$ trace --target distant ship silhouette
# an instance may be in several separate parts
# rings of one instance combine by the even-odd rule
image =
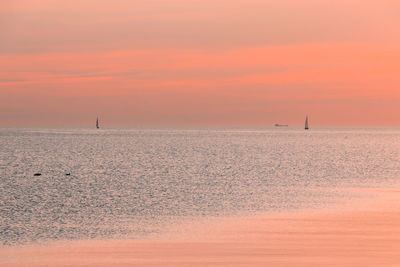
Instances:
[[[305,125],[305,130],[308,130],[309,129],[308,120],[308,115],[306,116]]]

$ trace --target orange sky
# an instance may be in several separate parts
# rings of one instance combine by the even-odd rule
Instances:
[[[400,2],[396,0],[335,0],[287,0],[273,1],[239,0],[235,1],[219,0],[150,0],[142,1],[116,0],[44,1],[4,0],[0,7],[0,125],[60,125],[91,125],[98,114],[104,125],[149,126],[202,126],[269,126],[277,122],[300,126],[308,113],[312,125],[372,125],[400,125]]]

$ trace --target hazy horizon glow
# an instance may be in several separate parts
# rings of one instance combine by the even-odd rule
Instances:
[[[400,18],[398,14],[400,3],[394,0],[352,1],[307,0],[303,1],[226,1],[162,0],[140,1],[71,1],[67,3],[56,1],[31,1],[15,0],[0,6],[0,125],[91,125],[98,114],[105,125],[115,126],[178,125],[266,126],[276,123],[301,125],[307,113],[313,125],[352,125],[381,126],[400,125]]]

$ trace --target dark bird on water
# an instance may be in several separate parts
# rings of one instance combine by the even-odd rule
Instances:
[[[34,176],[41,176],[41,173],[35,173]]]

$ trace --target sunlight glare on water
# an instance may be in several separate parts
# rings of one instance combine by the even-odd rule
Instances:
[[[65,129],[25,128],[0,128],[0,240],[3,245],[14,245],[52,240],[67,240],[101,238],[145,238],[147,234],[159,231],[169,220],[210,216],[236,216],[275,211],[284,211],[321,207],[341,196],[340,190],[323,190],[356,187],[389,186],[397,182],[400,168],[400,129],[322,128],[308,131],[292,128],[238,129]]]

